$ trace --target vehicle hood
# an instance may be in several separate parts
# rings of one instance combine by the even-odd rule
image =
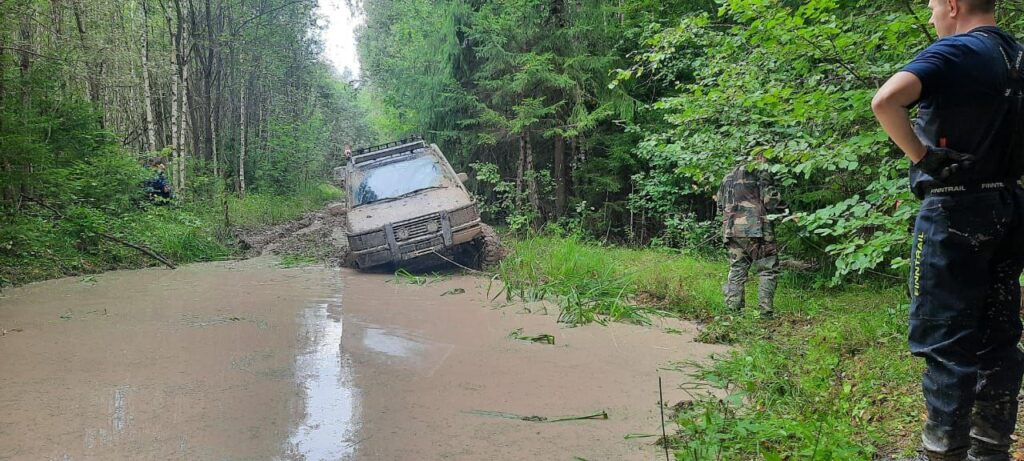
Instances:
[[[442,211],[451,211],[474,203],[469,195],[459,187],[449,187],[441,189],[430,189],[398,200],[367,204],[348,210],[348,230],[350,234],[357,234],[381,228],[386,224],[399,222],[425,215]]]

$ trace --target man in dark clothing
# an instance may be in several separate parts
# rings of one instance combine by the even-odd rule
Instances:
[[[726,306],[736,311],[742,310],[744,303],[744,288],[751,266],[757,270],[760,278],[758,293],[760,315],[764,318],[771,318],[773,314],[773,300],[779,273],[779,263],[773,229],[768,215],[776,212],[782,202],[769,174],[763,171],[750,170],[748,163],[742,162],[724,178],[718,192],[715,196],[719,212],[723,220],[723,238],[729,253],[730,269],[727,282],[723,289]],[[763,162],[763,157],[759,157],[759,161]]]
[[[148,198],[155,203],[162,204],[166,204],[173,196],[170,186],[167,181],[165,172],[166,168],[165,161],[161,158],[157,157],[150,161],[150,166],[154,172],[154,176],[146,181],[145,187]]]
[[[1016,347],[1021,335],[1019,276],[1024,265],[1024,192],[1015,184],[1023,172],[1020,141],[1015,135],[1020,126],[1022,46],[994,23],[995,0],[930,0],[931,22],[940,37],[878,91],[871,105],[882,127],[912,162],[909,182],[914,193],[923,200],[913,234],[909,281],[911,296],[909,342],[912,353],[927,360],[922,386],[929,415],[922,433],[923,459],[1007,461],[1017,413],[1017,399],[1024,367],[1024,357]],[[913,126],[908,119],[908,108],[916,104],[919,112]]]

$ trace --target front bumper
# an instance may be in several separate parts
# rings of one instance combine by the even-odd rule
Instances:
[[[350,258],[362,269],[388,263],[405,261],[436,252],[441,253],[445,250],[468,242],[482,234],[480,218],[452,227],[449,213],[442,212],[384,226],[385,240],[384,244],[353,252]]]

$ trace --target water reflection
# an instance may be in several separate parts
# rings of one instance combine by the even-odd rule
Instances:
[[[350,457],[355,449],[352,439],[357,428],[355,414],[357,397],[352,380],[352,368],[348,358],[341,351],[342,329],[340,299],[333,299],[326,303],[321,303],[303,312],[303,323],[311,343],[308,348],[297,360],[297,378],[305,389],[305,418],[289,439],[289,455],[310,460],[338,460]]]
[[[384,354],[397,357],[410,357],[418,353],[423,349],[423,345],[414,341],[401,337],[388,334],[383,329],[367,328],[364,332],[363,344],[369,349]]]

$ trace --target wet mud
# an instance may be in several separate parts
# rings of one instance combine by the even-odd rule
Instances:
[[[149,269],[43,282],[6,291],[0,305],[0,459],[56,459],[513,460],[532,459],[647,460],[659,455],[652,438],[626,439],[627,434],[660,434],[657,377],[664,378],[666,401],[671,404],[689,397],[679,386],[693,381],[673,363],[704,360],[725,348],[695,343],[693,325],[665,320],[648,327],[619,324],[564,328],[555,323],[557,309],[537,303],[504,305],[490,301],[497,288],[485,278],[451,275],[412,285],[405,278],[317,266],[285,269],[269,256],[245,261],[189,265],[176,271]],[[541,423],[508,418],[514,416],[558,417],[587,415],[606,410],[609,419]],[[555,345],[516,339],[509,334],[519,329],[522,335],[553,335]]]
[[[665,319],[650,327],[617,324],[564,328],[556,324],[557,308],[540,304],[501,305],[490,301],[498,289],[485,278],[456,276],[413,286],[391,276],[357,274],[346,269],[343,349],[351,358],[363,408],[354,460],[531,460],[535,459],[650,460],[660,455],[653,438],[625,439],[626,434],[661,434],[658,407],[658,375],[664,377],[665,399],[670,404],[690,398],[680,387],[694,381],[685,371],[666,370],[679,367],[678,362],[706,360],[710,354],[727,350],[723,347],[696,343],[693,324]],[[608,419],[543,423],[512,419],[516,416],[564,417],[589,415],[606,410]],[[552,334],[555,345],[513,339],[509,334],[522,327],[522,335]]]

